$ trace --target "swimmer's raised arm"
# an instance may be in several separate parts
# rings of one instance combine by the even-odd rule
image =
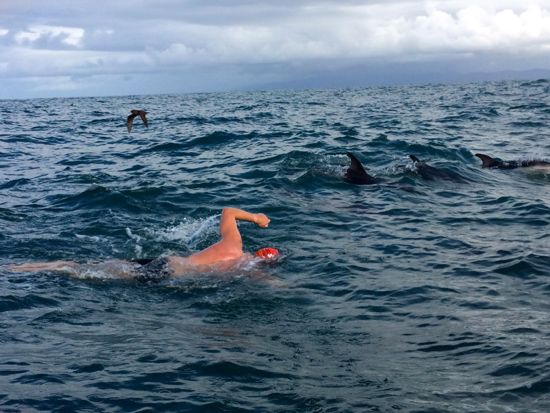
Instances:
[[[239,220],[254,222],[259,226],[265,228],[269,225],[270,220],[264,213],[251,213],[237,208],[227,207],[223,209],[220,224],[220,234],[223,239],[234,239],[240,241],[241,237],[238,229],[237,222]]]

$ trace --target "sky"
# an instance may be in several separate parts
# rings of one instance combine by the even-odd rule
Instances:
[[[439,0],[423,1],[401,0],[208,0],[0,0],[0,95],[1,99],[68,96],[99,96],[298,88],[355,87],[382,85],[454,82],[516,78],[550,78],[550,0]]]

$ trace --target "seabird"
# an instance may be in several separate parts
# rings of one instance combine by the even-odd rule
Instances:
[[[144,123],[145,127],[148,127],[148,122],[146,116],[147,112],[143,110],[137,110],[133,109],[135,110],[131,110],[131,114],[127,117],[127,124],[128,132],[131,132],[133,120],[138,114]]]

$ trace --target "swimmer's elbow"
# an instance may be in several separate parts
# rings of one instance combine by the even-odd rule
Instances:
[[[224,224],[231,221],[235,221],[235,213],[234,209],[229,207],[226,207],[222,209],[221,218],[221,226],[223,229]]]
[[[238,210],[236,208],[230,207],[224,207],[222,210],[222,216],[235,216]]]

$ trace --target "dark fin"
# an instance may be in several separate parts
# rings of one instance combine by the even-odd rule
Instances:
[[[350,183],[359,184],[372,184],[376,182],[376,179],[368,174],[359,160],[351,153],[347,151],[346,155],[351,159],[351,165],[346,172],[345,177]]]
[[[348,152],[345,154],[350,158],[351,162],[351,164],[350,168],[355,171],[359,173],[366,174],[366,172],[363,166],[359,160],[352,153]]]
[[[414,155],[409,155],[410,159],[414,162],[420,163],[421,161]]]
[[[485,168],[489,168],[498,166],[501,162],[489,156],[484,154],[476,153],[475,156],[479,158],[482,162],[482,167]]]

